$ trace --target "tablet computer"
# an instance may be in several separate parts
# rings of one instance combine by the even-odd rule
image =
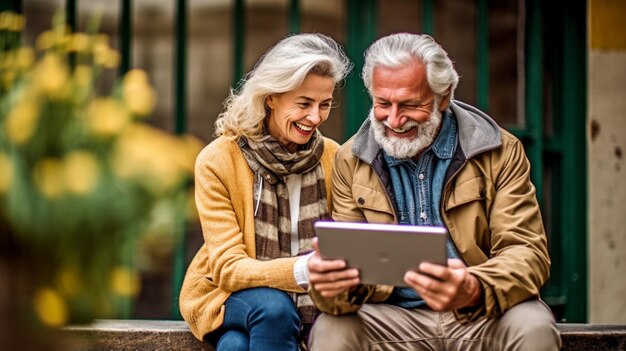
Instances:
[[[382,284],[398,286],[407,286],[404,282],[404,275],[409,270],[416,270],[422,260],[444,265],[447,265],[447,257],[446,244],[448,233],[447,229],[443,227],[435,227],[387,224],[319,221],[314,224],[321,256],[327,259],[344,259],[349,266],[360,270],[361,282],[365,284]]]

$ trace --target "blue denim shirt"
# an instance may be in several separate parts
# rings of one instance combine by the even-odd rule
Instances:
[[[448,111],[444,111],[442,117],[442,124],[440,132],[431,146],[423,152],[417,161],[410,159],[397,159],[384,153],[384,157],[388,167],[392,185],[396,200],[396,207],[398,211],[398,219],[400,224],[428,226],[444,226],[440,211],[440,204],[444,183],[445,174],[452,160],[457,142],[458,137],[456,120],[452,117]],[[425,304],[417,292],[407,287],[396,287],[386,303],[397,305],[406,308],[415,308]],[[458,253],[452,242],[448,239],[447,248],[449,258],[459,258]]]

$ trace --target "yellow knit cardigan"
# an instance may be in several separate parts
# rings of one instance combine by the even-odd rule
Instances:
[[[179,304],[181,313],[196,338],[202,341],[206,334],[216,329],[224,322],[224,304],[231,292],[257,287],[270,287],[291,292],[306,292],[296,283],[293,272],[293,266],[297,258],[280,258],[267,261],[256,261],[255,244],[253,190],[254,177],[235,139],[231,137],[221,136],[205,147],[197,157],[195,169],[195,198],[205,242],[196,254],[187,271],[180,294]],[[330,189],[333,160],[338,146],[332,139],[324,138],[324,150],[321,161],[326,182],[326,189],[329,211],[332,202]]]

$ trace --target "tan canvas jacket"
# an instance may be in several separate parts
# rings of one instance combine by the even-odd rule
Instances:
[[[204,243],[195,256],[187,270],[179,298],[180,312],[196,338],[202,341],[206,334],[216,329],[223,323],[225,302],[232,292],[255,287],[269,287],[292,292],[306,292],[297,283],[294,277],[293,266],[297,258],[282,258],[265,261],[256,260],[253,199],[253,175],[235,139],[221,136],[203,149],[197,158],[195,168],[196,180],[195,189],[196,201],[204,238]],[[326,191],[330,211],[332,200],[330,190],[330,176],[332,172],[333,159],[339,144],[325,137],[324,150],[321,161],[326,180]]]
[[[471,273],[478,277],[484,290],[482,303],[474,308],[454,312],[461,323],[472,321],[482,316],[495,317],[522,301],[539,296],[539,290],[548,278],[550,263],[543,224],[533,185],[530,180],[530,165],[520,141],[496,125],[494,121],[471,106],[454,101],[450,108],[457,121],[459,129],[459,140],[456,153],[447,173],[441,204],[442,217],[453,241]],[[354,137],[341,147],[336,156],[333,178],[333,219],[337,221],[364,221],[376,223],[397,223],[394,208],[387,194],[391,191],[381,176],[385,172],[380,162],[378,147],[370,133],[368,119]],[[350,294],[345,293],[333,299],[325,299],[310,289],[310,295],[321,310],[334,315],[355,312],[365,302],[382,302],[391,294],[392,286],[361,286]]]

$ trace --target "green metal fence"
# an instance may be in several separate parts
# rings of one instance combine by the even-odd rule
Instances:
[[[543,297],[551,306],[560,320],[571,322],[585,322],[587,318],[587,211],[585,114],[586,110],[586,4],[584,0],[572,0],[566,8],[538,0],[518,0],[525,16],[524,29],[525,44],[523,49],[524,65],[524,124],[508,128],[523,141],[532,166],[532,176],[542,208],[549,237],[550,250],[553,263],[551,279],[543,291]],[[378,11],[383,1],[371,0],[345,0],[346,52],[355,64],[354,73],[348,79],[346,85],[344,139],[356,131],[367,114],[370,102],[358,74],[363,66],[363,51],[377,36]],[[185,132],[187,127],[187,44],[188,0],[177,0],[175,4],[174,101],[174,132],[179,133]],[[476,42],[467,44],[476,46],[476,105],[485,111],[490,108],[489,16],[492,0],[475,0],[476,16],[475,20]],[[244,74],[245,29],[247,10],[245,0],[232,0],[233,46],[234,59],[232,80],[235,85]],[[120,0],[119,29],[119,48],[122,55],[120,75],[132,67],[131,53],[133,9],[133,0]],[[179,318],[177,300],[186,265],[184,239],[176,250],[173,273],[173,318]],[[433,0],[417,0],[421,6],[421,31],[436,36],[435,15],[437,2]],[[301,0],[290,0],[287,5],[289,32],[299,32],[301,27]],[[75,28],[77,21],[77,0],[66,0],[67,22]],[[2,9],[22,10],[22,0],[2,1]]]

